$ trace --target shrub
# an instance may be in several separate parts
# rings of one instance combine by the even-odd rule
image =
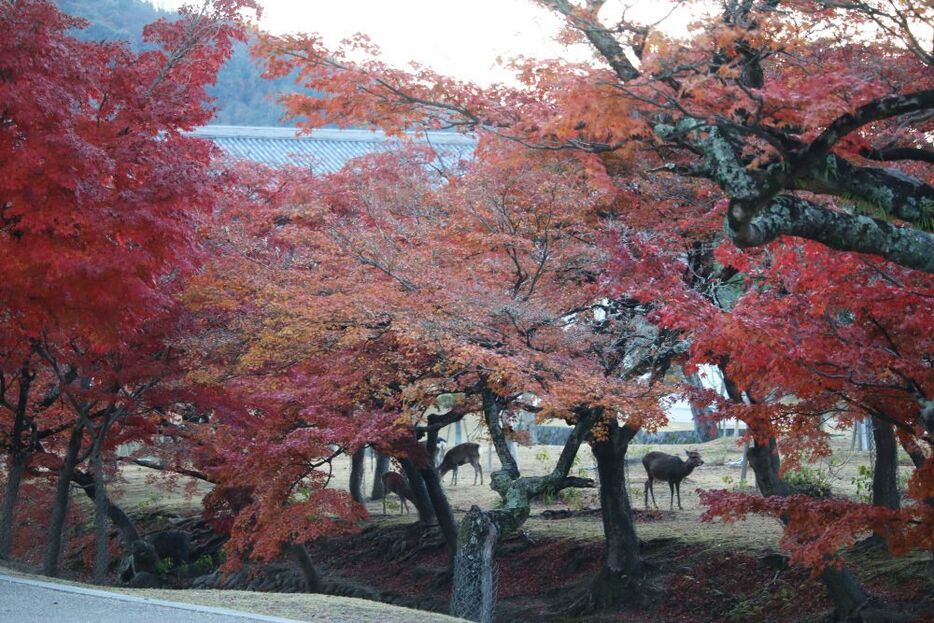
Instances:
[[[816,498],[828,498],[832,496],[831,487],[830,483],[825,474],[821,472],[802,465],[799,469],[786,472],[784,476],[784,481],[793,494],[801,494]]]

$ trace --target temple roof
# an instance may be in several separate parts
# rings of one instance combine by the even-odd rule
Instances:
[[[194,130],[192,135],[210,139],[230,157],[237,160],[252,160],[276,167],[287,165],[309,166],[319,172],[331,172],[339,170],[349,160],[361,156],[391,149],[401,144],[402,140],[387,136],[381,132],[353,129],[318,129],[307,135],[297,135],[294,128],[208,125]],[[473,138],[450,132],[430,132],[420,135],[409,135],[417,143],[432,146],[443,164],[452,165],[471,156],[477,143]]]

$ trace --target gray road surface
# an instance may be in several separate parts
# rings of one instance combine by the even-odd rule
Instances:
[[[145,598],[8,576],[0,574],[0,623],[244,623],[251,623],[259,621],[281,623],[298,623],[293,620],[222,609]]]

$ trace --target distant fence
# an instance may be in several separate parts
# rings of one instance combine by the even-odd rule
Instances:
[[[677,430],[673,431],[659,431],[651,434],[645,431],[639,431],[635,438],[636,443],[645,444],[684,444],[699,443],[699,438],[695,430]],[[572,428],[563,426],[533,426],[530,430],[530,442],[534,445],[550,445],[563,446],[569,438]],[[731,429],[720,430],[720,437],[726,437],[733,436],[735,431]]]

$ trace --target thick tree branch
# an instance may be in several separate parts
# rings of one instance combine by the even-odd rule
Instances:
[[[802,167],[807,167],[826,155],[840,139],[857,129],[869,123],[913,112],[934,108],[934,88],[912,93],[883,97],[858,107],[854,112],[842,115],[829,124],[821,134],[808,147],[798,163]]]
[[[902,161],[907,160],[923,162],[934,164],[934,151],[927,150],[919,148],[903,147],[891,147],[882,149],[864,149],[860,151],[860,155],[865,158],[872,160],[883,161]]]
[[[832,195],[853,201],[861,210],[870,214],[880,213],[929,228],[934,218],[934,187],[916,178],[904,174],[897,170],[855,166],[835,154],[830,154],[787,184],[788,188]]]
[[[104,496],[104,502],[107,509],[107,515],[123,535],[126,548],[129,551],[129,546],[132,542],[140,539],[140,535],[132,521],[124,511],[107,496],[105,491]],[[93,476],[78,469],[75,469],[71,477],[72,482],[79,486],[89,498],[96,501],[97,491]]]
[[[505,408],[505,400],[484,385],[482,390],[483,410],[484,418],[503,470],[512,481],[518,479],[521,475],[514,459],[508,448],[507,442],[500,421],[500,414]]]
[[[119,457],[118,461],[130,463],[149,469],[166,472],[169,472],[190,477],[213,484],[217,483],[204,473],[198,470],[185,468],[177,466],[169,466],[145,459],[135,459],[127,457]]]
[[[567,0],[541,0],[543,5],[565,16],[573,27],[581,31],[595,48],[604,58],[616,74],[619,79],[625,82],[639,77],[640,73],[629,60],[623,48],[610,31],[597,22],[581,15],[580,9]]]
[[[832,210],[794,196],[784,195],[775,198],[746,223],[735,220],[732,209],[728,215],[727,233],[738,247],[748,247],[764,245],[783,235],[797,236],[820,242],[836,250],[860,252],[879,256],[901,265],[934,274],[934,235],[914,228],[896,226],[888,222],[861,215],[854,215]]]

